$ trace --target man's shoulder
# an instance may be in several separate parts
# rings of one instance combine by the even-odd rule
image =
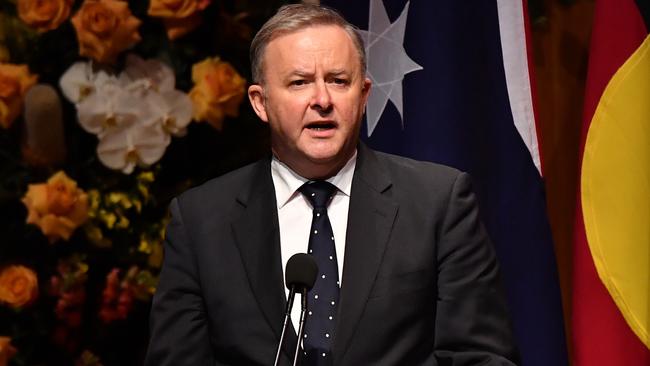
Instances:
[[[199,185],[189,189],[179,195],[178,200],[183,202],[188,205],[200,205],[204,206],[207,204],[223,204],[227,201],[231,201],[238,196],[239,193],[249,189],[255,179],[255,176],[263,172],[264,166],[268,166],[268,159],[261,159],[222,175],[211,179]]]
[[[372,187],[398,203],[407,212],[413,217],[431,215],[439,218],[445,216],[445,211],[449,204],[451,198],[460,191],[472,188],[468,175],[457,169],[441,164],[418,160],[375,151],[369,151],[364,157],[366,167],[360,174],[359,178],[363,180],[366,186]]]
[[[452,183],[457,179],[459,175],[464,174],[460,170],[446,165],[427,161],[423,161],[373,150],[372,152],[381,166],[390,176],[392,180],[405,181],[421,180],[435,182],[439,184],[447,182]]]

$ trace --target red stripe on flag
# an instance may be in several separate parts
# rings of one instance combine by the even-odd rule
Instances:
[[[624,365],[629,366],[650,366],[650,352],[628,326],[618,308],[598,276],[586,238],[579,192],[576,219],[574,254],[572,312],[573,347],[574,366]],[[601,96],[609,81],[620,67],[641,44],[648,32],[634,0],[597,0],[595,10],[585,100],[581,147],[582,154],[591,121]]]
[[[576,240],[574,248],[573,305],[572,312],[573,366],[645,366],[650,365],[650,352],[629,327],[613,300],[598,276],[587,243],[582,218],[582,210],[578,204],[577,213]]]
[[[618,69],[640,45],[647,35],[647,30],[634,0],[598,0],[595,7],[593,27],[590,50],[589,64],[586,87],[581,151],[583,150],[589,125],[602,94],[609,81]]]

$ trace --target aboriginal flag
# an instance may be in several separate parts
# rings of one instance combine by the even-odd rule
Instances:
[[[597,0],[591,44],[583,122],[581,171],[575,231],[572,322],[575,366],[607,365],[644,366],[650,365],[650,103],[650,0]]]
[[[373,83],[362,134],[370,146],[376,149],[417,159],[437,162],[453,166],[471,174],[479,201],[482,218],[494,243],[500,262],[517,340],[524,366],[567,366],[566,344],[556,264],[548,221],[533,103],[532,82],[529,71],[525,0],[460,1],[456,0],[332,0],[322,2],[341,11],[347,19],[363,30],[368,58],[368,74]]]

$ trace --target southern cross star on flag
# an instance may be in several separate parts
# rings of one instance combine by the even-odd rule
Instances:
[[[442,0],[332,0],[321,2],[336,9],[362,30],[368,57],[368,75],[374,83],[361,132],[368,144],[375,149],[404,156],[446,164],[470,173],[479,200],[481,215],[496,249],[500,262],[516,338],[524,366],[563,366],[568,364],[559,286],[552,239],[546,212],[545,196],[542,179],[543,166],[539,152],[529,65],[525,1],[510,0],[474,1]]]

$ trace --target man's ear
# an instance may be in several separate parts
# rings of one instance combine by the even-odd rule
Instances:
[[[362,98],[364,111],[367,104],[367,100],[371,90],[372,82],[369,78],[364,78],[362,86]]]
[[[266,109],[265,105],[265,94],[264,89],[261,85],[257,84],[251,84],[248,89],[248,94],[249,100],[255,112],[262,121],[268,122],[268,118]]]

